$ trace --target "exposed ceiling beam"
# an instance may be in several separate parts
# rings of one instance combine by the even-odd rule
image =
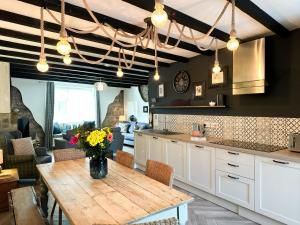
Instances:
[[[30,17],[25,16],[2,10],[0,10],[0,20],[1,20],[26,26],[38,29],[40,29],[40,20]],[[111,45],[112,42],[111,39],[93,33],[88,35],[83,34],[79,34],[69,31],[68,30],[68,34],[74,37],[107,45]],[[158,57],[172,60],[180,62],[186,62],[189,60],[188,58],[172,54],[160,51],[157,52]],[[60,29],[60,26],[54,23],[46,22],[45,23],[45,30],[56,33],[59,33]],[[153,49],[148,48],[144,49],[140,46],[137,47],[137,52],[149,55],[154,56],[155,53]],[[115,44],[115,47],[121,47],[117,44]]]
[[[137,34],[143,31],[144,29],[140,27],[136,26],[114,18],[101,14],[97,12],[93,12],[94,14],[100,22],[109,24],[115,28],[119,28],[129,33]],[[67,3],[65,3],[65,10],[66,14],[71,16],[89,21],[94,22],[91,18],[86,9],[78,6]],[[192,44],[182,41],[181,41],[178,46],[180,48],[191,51],[199,53],[206,55],[210,55],[213,53],[210,51],[202,51]],[[61,5],[59,0],[46,0],[46,7],[52,10],[57,12],[61,12],[60,5]],[[41,6],[41,0],[20,0],[23,2],[38,6]],[[171,45],[175,45],[178,41],[174,38],[170,37],[168,43]],[[163,41],[166,39],[166,35],[159,34],[160,39]],[[146,4],[149,0],[147,1],[141,1]]]
[[[185,14],[170,7],[166,5],[163,6],[165,6],[165,10],[170,18],[176,20],[176,22],[192,29],[198,31],[202,33],[207,33],[211,28],[211,26],[205,23]],[[139,0],[123,0],[123,1],[145,10],[151,12],[154,10],[155,2],[154,0],[141,1]],[[214,29],[210,36],[215,37],[220,40],[227,42],[229,38],[229,34],[226,33],[218,29]]]
[[[20,39],[33,42],[40,43],[40,36],[26,33],[19,31],[15,31],[7,29],[1,28],[0,27],[0,32],[3,36]],[[77,47],[82,51],[88,52],[100,55],[102,55],[106,54],[107,50],[106,50],[85,45],[77,44]],[[153,65],[154,63],[153,59],[149,59],[141,57],[135,56],[135,60],[133,61],[138,62]],[[45,37],[45,42],[50,45],[56,46],[57,42],[57,39],[53,39]],[[118,53],[113,51],[108,56],[118,58]],[[158,63],[163,67],[168,67],[170,64],[162,62]]]
[[[15,43],[8,41],[0,40],[0,46],[7,47],[20,50],[24,50],[32,52],[38,54],[40,53],[40,47],[29,45],[17,43]],[[60,58],[62,58],[62,57],[56,50],[50,49],[49,48],[45,50],[47,56],[47,52],[49,54],[56,55]],[[153,69],[154,68],[137,65],[134,65],[136,70],[137,69],[148,71]],[[118,66],[118,61],[109,60],[105,59],[107,60],[104,60],[103,64],[108,64]],[[81,61],[84,62],[77,54],[72,53],[70,54],[73,59],[76,59]],[[93,56],[87,55],[89,56],[84,56],[88,59],[94,61],[98,60],[98,58]],[[75,63],[78,61],[74,62]]]
[[[268,14],[251,1],[249,0],[236,0],[235,3],[237,8],[238,8],[245,13],[263,25],[276,34],[282,37],[286,37],[290,33],[288,29],[274,19]]]
[[[38,72],[36,68],[32,66],[26,66],[28,67],[17,65],[19,64],[11,64],[10,66],[11,70],[15,72],[17,71],[21,73],[24,72],[36,73],[41,74],[46,74],[44,75],[50,74],[62,76],[66,76],[72,78],[92,79],[96,81],[103,80],[105,83],[105,81],[109,81],[119,83],[138,84],[143,84],[148,83],[148,78],[144,79],[135,79],[127,77],[119,78],[115,76],[102,76],[102,74],[94,75],[89,75],[82,73],[74,73],[66,71],[56,70],[58,69],[52,69],[45,73],[42,73]]]
[[[27,53],[10,50],[6,50],[0,49],[0,55],[2,55],[2,57],[17,57],[19,58],[28,59],[28,61],[32,61],[36,63],[37,63],[39,57],[38,55],[34,55]],[[100,65],[90,65],[83,62],[75,61],[70,65],[67,67],[73,68],[71,67],[79,68],[84,71],[84,70],[89,69],[95,69],[99,71],[104,70],[104,71],[108,71],[116,73],[116,68],[112,67],[108,67]],[[146,77],[150,75],[149,74],[148,72],[135,71],[124,69],[123,70],[125,74],[131,74],[137,76],[142,76]],[[47,56],[47,60],[51,67],[51,63],[66,66],[62,61],[61,59],[55,57],[49,56]]]

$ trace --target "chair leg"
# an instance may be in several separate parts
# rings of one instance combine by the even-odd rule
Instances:
[[[51,212],[50,217],[50,225],[53,225],[53,219],[56,206],[57,203],[55,199],[54,202]]]
[[[59,208],[59,225],[62,225],[62,211],[60,207]]]

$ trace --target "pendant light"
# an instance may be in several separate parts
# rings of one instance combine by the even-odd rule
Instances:
[[[38,71],[43,72],[47,72],[49,70],[49,66],[47,62],[45,53],[44,38],[44,10],[42,6],[40,9],[41,19],[40,23],[41,37],[41,51],[40,55],[39,60],[36,66],[38,70]]]
[[[164,5],[159,0],[155,0],[155,5],[154,10],[151,16],[151,21],[154,26],[158,28],[161,28],[165,26],[168,21],[168,16],[164,9]]]
[[[119,78],[123,77],[124,73],[123,73],[121,65],[120,67],[119,65],[117,73],[117,77],[121,77]]]
[[[219,64],[218,55],[218,43],[216,38],[215,40],[216,45],[215,54],[215,60],[214,65],[212,69],[212,72],[216,74],[217,72],[218,74],[221,70],[221,68]]]
[[[157,81],[160,79],[160,76],[158,72],[158,69],[156,69],[154,76],[154,80]]]
[[[235,26],[235,0],[230,1],[232,2],[232,17],[231,26],[230,39],[227,43],[227,49],[231,51],[233,51],[237,50],[239,46],[239,42],[237,38]]]
[[[106,87],[107,86],[106,83],[101,81],[101,79],[100,77],[100,81],[95,83],[96,84],[94,84],[97,91],[104,91],[104,90]]]
[[[65,27],[65,5],[64,0],[61,0],[61,26],[59,42],[57,43],[56,48],[59,54],[66,55],[70,54],[71,50],[71,46],[68,41],[68,36]]]
[[[66,65],[70,65],[72,63],[72,59],[68,53],[67,56],[66,54],[63,58],[63,61]]]

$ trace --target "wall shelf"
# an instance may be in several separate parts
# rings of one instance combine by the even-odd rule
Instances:
[[[206,108],[210,109],[217,108],[226,108],[228,107],[224,105],[220,106],[216,106],[202,105],[201,106],[197,105],[193,105],[191,106],[154,106],[149,108],[154,109],[178,109],[183,108],[181,109],[188,108]]]

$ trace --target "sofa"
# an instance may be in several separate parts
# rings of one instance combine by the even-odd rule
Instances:
[[[122,135],[124,135],[124,143],[125,145],[134,146],[134,132],[135,130],[139,130],[150,129],[149,124],[140,122],[120,122],[115,126],[120,128]]]
[[[48,163],[52,161],[51,155],[47,154],[47,148],[43,147],[39,147],[35,148],[35,155],[14,155],[14,151],[13,146],[11,140],[16,139],[22,138],[22,134],[20,131],[16,130],[17,131],[3,132],[0,133],[0,147],[4,150],[3,154],[4,158],[4,163],[3,165],[4,169],[18,168],[19,179],[38,179],[38,173],[35,165],[39,164]]]

